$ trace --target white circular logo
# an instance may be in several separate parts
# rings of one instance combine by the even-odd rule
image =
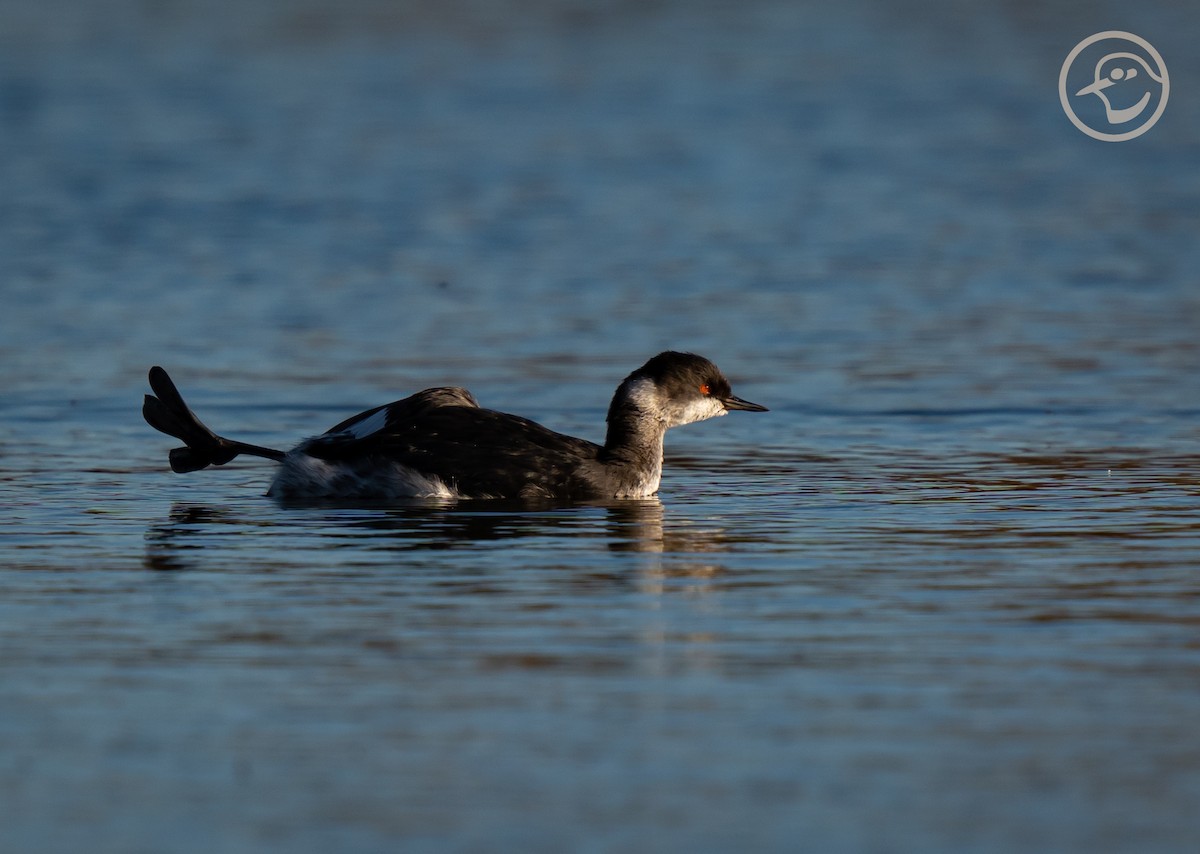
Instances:
[[[1064,62],[1059,77],[1060,100],[1066,115],[1079,130],[1098,140],[1116,142],[1132,139],[1146,132],[1158,121],[1165,109],[1169,94],[1169,76],[1161,56],[1151,44],[1137,35],[1121,31],[1105,31],[1087,37],[1073,48]]]

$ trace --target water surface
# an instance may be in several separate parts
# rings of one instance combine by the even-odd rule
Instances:
[[[1109,9],[1019,3],[988,10],[908,4],[459,4],[438,13],[367,1],[347,4],[9,4],[0,37],[0,358],[0,794],[6,806],[0,846],[11,850],[178,851],[481,850],[1192,851],[1200,835],[1200,585],[1199,172],[1195,169],[1196,11],[1150,3],[1129,25],[1161,50],[1180,96],[1145,138],[1114,146],[1086,139],[1061,115],[1054,87],[1062,58],[1083,35],[1113,26]],[[652,500],[560,506],[500,502],[282,507],[263,497],[272,468],[259,460],[181,478],[166,470],[168,440],[140,422],[146,367],[164,363],[207,423],[246,442],[285,447],[360,410],[431,385],[467,384],[482,402],[596,440],[616,382],[665,347],[699,351],[725,368],[738,394],[772,408],[672,431],[661,495]]]

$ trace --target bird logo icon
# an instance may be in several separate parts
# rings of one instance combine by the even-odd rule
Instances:
[[[1108,122],[1112,125],[1124,124],[1141,116],[1156,90],[1146,87],[1155,85],[1160,92],[1164,79],[1156,73],[1142,57],[1130,52],[1115,52],[1105,56],[1096,64],[1093,82],[1075,93],[1077,97],[1094,94],[1103,102]],[[1131,91],[1135,88],[1142,93],[1141,97],[1129,107],[1115,108],[1105,90],[1114,86]],[[1140,76],[1143,82],[1136,85],[1133,81]],[[1140,75],[1138,65],[1144,74]]]
[[[1075,46],[1064,63],[1059,80],[1060,99],[1067,116],[1077,128],[1094,138],[1106,141],[1123,141],[1141,135],[1156,123],[1165,108],[1169,92],[1169,78],[1161,56],[1147,41],[1130,33],[1111,31],[1092,35]],[[1103,120],[1098,108],[1086,106],[1092,95],[1103,105]],[[1088,67],[1092,71],[1081,88],[1077,88]],[[1126,127],[1150,112],[1150,116],[1132,128]]]

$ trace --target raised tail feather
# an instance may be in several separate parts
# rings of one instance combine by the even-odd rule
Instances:
[[[172,449],[168,455],[172,471],[183,473],[199,470],[212,465],[224,465],[242,453],[280,461],[286,456],[282,451],[246,444],[221,437],[205,426],[187,406],[172,380],[163,368],[156,366],[149,371],[149,383],[155,394],[145,396],[142,414],[149,425],[159,431],[184,441],[186,447]]]

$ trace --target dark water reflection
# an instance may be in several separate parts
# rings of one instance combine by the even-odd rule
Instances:
[[[386,561],[386,555],[462,550],[488,551],[543,547],[548,543],[578,543],[588,550],[600,548],[613,553],[670,554],[709,554],[728,550],[740,540],[721,527],[710,526],[698,531],[684,524],[676,530],[664,525],[664,507],[658,498],[609,502],[567,503],[420,500],[379,503],[305,506],[291,503],[284,506],[301,514],[294,522],[315,538],[314,545],[322,550],[366,550]],[[214,557],[208,544],[221,537],[223,529],[237,535],[254,523],[220,507],[176,503],[166,522],[152,525],[146,533],[146,569],[173,570],[200,568]]]

